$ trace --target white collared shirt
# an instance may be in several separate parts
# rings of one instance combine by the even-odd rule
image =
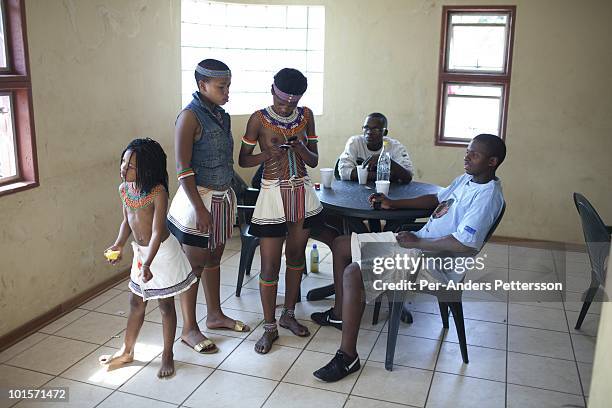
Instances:
[[[349,138],[343,152],[339,158],[338,168],[341,180],[350,180],[352,171],[357,167],[357,159],[365,160],[372,155],[379,154],[382,150],[382,146],[380,150],[372,151],[367,148],[365,136],[361,135],[356,135]],[[382,141],[388,141],[391,159],[411,173],[414,174],[412,162],[405,147],[399,141],[385,136]]]

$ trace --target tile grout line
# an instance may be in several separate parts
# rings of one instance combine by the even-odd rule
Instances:
[[[506,306],[507,311],[506,314],[507,318],[506,319],[506,347],[505,356],[506,354],[505,363],[505,390],[504,407],[507,408],[508,406],[508,372],[509,350],[509,338],[510,316],[510,296],[508,296]],[[508,265],[510,262],[510,251],[508,247]],[[508,268],[507,275],[507,280],[510,281],[510,273]]]
[[[582,392],[582,398],[584,402],[586,408],[587,407],[587,403],[586,399],[585,390],[579,368],[579,363],[577,360],[574,344],[574,341],[572,335],[570,323],[566,311],[565,306],[565,302],[563,302],[564,313],[568,330],[568,334],[570,339],[570,343],[572,348],[572,352],[574,356],[574,360],[576,367],[576,371],[580,388]],[[556,264],[556,262],[553,256],[553,260]]]
[[[427,406],[427,402],[428,402],[431,391],[431,389],[433,385],[433,381],[435,377],[436,371],[437,366],[441,352],[442,347],[444,342],[443,340],[446,336],[450,328],[450,324],[448,329],[446,329],[441,341],[439,341],[438,350],[436,357],[436,360],[434,364],[432,377],[429,385],[425,400],[424,407]],[[453,315],[453,319],[454,321],[454,317]]]

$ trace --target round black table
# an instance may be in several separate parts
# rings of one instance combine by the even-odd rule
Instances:
[[[373,210],[368,201],[368,197],[375,192],[375,184],[372,182],[362,186],[355,181],[345,181],[333,180],[331,188],[322,187],[316,192],[325,210],[331,213],[345,217],[351,217],[363,219],[394,220],[425,218],[430,216],[433,209]],[[424,195],[437,193],[441,187],[432,184],[413,181],[408,184],[391,183],[388,196],[393,199],[406,198],[413,198]]]
[[[316,191],[325,211],[342,217],[344,234],[352,233],[349,220],[354,219],[387,220],[405,220],[411,222],[417,218],[425,218],[430,216],[433,209],[376,210],[371,207],[368,201],[368,197],[375,192],[375,182],[362,185],[355,181],[342,181],[333,179],[331,188],[325,188],[321,185],[320,190]],[[442,187],[432,184],[413,181],[408,184],[391,183],[388,196],[393,199],[406,198],[413,198],[424,195],[437,193]],[[320,300],[333,294],[334,289],[333,284],[310,290],[307,295],[307,300]]]

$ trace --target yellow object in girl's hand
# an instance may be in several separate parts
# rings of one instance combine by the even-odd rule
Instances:
[[[116,260],[118,259],[120,252],[121,251],[115,250],[107,250],[104,254],[105,256],[109,261]]]

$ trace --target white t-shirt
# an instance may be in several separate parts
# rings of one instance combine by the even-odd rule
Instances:
[[[339,158],[338,169],[340,174],[341,180],[350,180],[352,171],[356,168],[358,158],[364,160],[372,155],[379,154],[382,150],[382,146],[380,150],[372,151],[367,148],[365,136],[361,135],[356,135],[349,138],[343,152]],[[407,170],[412,174],[414,174],[411,160],[405,147],[399,141],[385,136],[382,141],[388,141],[390,151],[391,159]]]
[[[483,246],[485,237],[500,214],[504,201],[500,180],[496,179],[484,184],[472,183],[472,176],[466,173],[458,177],[446,188],[440,191],[437,196],[440,203],[423,228],[414,234],[420,238],[439,238],[451,235],[464,245],[478,249]]]

